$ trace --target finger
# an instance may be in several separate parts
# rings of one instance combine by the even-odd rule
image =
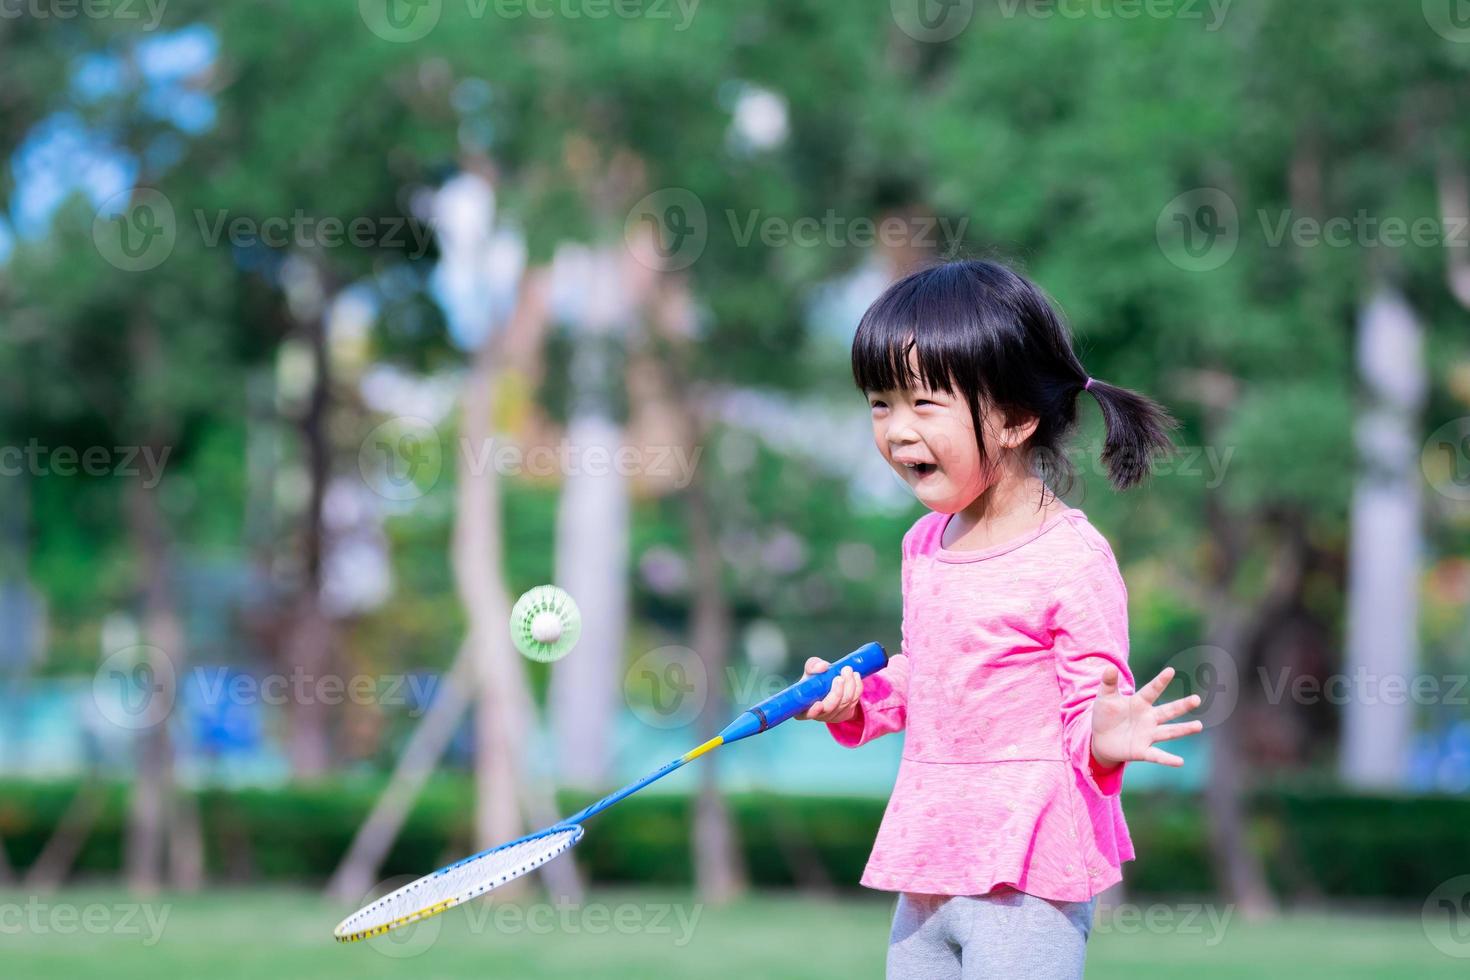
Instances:
[[[1159,726],[1150,737],[1156,742],[1179,738],[1198,733],[1203,727],[1202,722],[1197,720],[1189,722]]]
[[[849,667],[844,671],[847,675],[844,696],[841,703],[844,710],[848,709],[856,705],[861,696],[863,683],[863,679]]]
[[[1166,667],[1139,692],[1147,704],[1153,704],[1166,688],[1174,675],[1174,668]]]
[[[807,709],[807,718],[814,720],[820,720],[830,715],[835,707],[835,702],[832,696],[836,689],[836,677],[827,694],[813,702]]]
[[[806,675],[809,676],[813,674],[825,672],[830,665],[829,662],[817,657],[810,657],[806,662],[804,669]]]
[[[1119,672],[1114,665],[1108,663],[1103,672],[1099,696],[1108,696],[1118,694],[1118,688]]]
[[[1202,702],[1199,695],[1191,695],[1188,697],[1167,703],[1154,709],[1154,718],[1156,722],[1167,722],[1199,707]]]
[[[834,679],[826,695],[820,703],[823,705],[824,713],[831,713],[835,711],[842,695],[841,680],[840,675]]]
[[[1144,755],[1144,761],[1150,762],[1173,767],[1182,767],[1185,761],[1178,756],[1156,748],[1150,748]]]

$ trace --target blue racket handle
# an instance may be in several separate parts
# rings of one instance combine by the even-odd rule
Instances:
[[[784,722],[823,698],[830,692],[833,680],[847,667],[851,667],[859,676],[865,677],[885,668],[889,656],[880,644],[871,642],[829,666],[826,671],[810,676],[747,710],[738,717],[720,734],[723,744],[765,731]]]

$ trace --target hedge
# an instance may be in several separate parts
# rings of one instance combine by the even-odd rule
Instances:
[[[1470,858],[1470,798],[1453,796],[1365,796],[1324,785],[1264,788],[1248,800],[1250,840],[1263,859],[1272,885],[1283,896],[1420,900]],[[377,779],[346,779],[272,789],[212,789],[197,793],[210,877],[223,882],[273,881],[320,882],[331,873],[383,784]],[[751,881],[758,886],[824,885],[855,890],[883,809],[880,798],[739,794],[728,796]],[[686,885],[692,880],[689,828],[693,802],[688,796],[643,793],[598,816],[574,854],[594,881]],[[1198,797],[1171,793],[1135,793],[1123,798],[1139,859],[1124,867],[1127,886],[1139,894],[1204,894],[1216,890],[1202,802]],[[423,792],[381,870],[382,876],[418,874],[470,852],[473,797],[468,779],[436,778]],[[12,865],[22,870],[33,861],[80,788],[76,782],[0,781],[0,837]],[[96,786],[101,807],[74,869],[78,877],[114,876],[119,872],[128,793],[124,784]],[[559,811],[572,812],[594,799],[591,794],[560,793]]]

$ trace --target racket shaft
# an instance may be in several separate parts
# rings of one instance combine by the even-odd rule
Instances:
[[[651,773],[595,802],[572,816],[565,819],[558,825],[580,824],[590,817],[606,809],[673,771],[689,761],[718,746],[720,740],[716,738],[667,763]]]
[[[885,667],[889,656],[880,644],[872,641],[833,664],[825,672],[806,678],[741,714],[717,736],[638,780],[606,796],[562,821],[559,825],[579,824],[720,745],[764,731],[785,721],[827,695],[834,680],[845,667],[852,667],[855,672],[865,677]]]

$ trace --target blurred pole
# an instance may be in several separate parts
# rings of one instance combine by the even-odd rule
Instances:
[[[1359,319],[1356,359],[1366,398],[1355,427],[1360,463],[1350,518],[1346,667],[1356,693],[1343,707],[1339,770],[1347,784],[1367,789],[1397,789],[1405,786],[1414,721],[1413,700],[1373,696],[1387,678],[1409,679],[1418,664],[1418,599],[1422,545],[1418,430],[1426,388],[1420,324],[1402,295],[1382,278],[1375,285]]]
[[[568,452],[557,516],[555,581],[577,601],[585,627],[576,652],[552,666],[549,700],[555,739],[557,770],[564,785],[587,789],[601,788],[609,781],[616,710],[621,699],[620,675],[627,629],[629,592],[630,476],[617,464],[625,433],[617,418],[616,392],[623,388],[626,337],[633,313],[628,277],[622,275],[623,249],[591,249],[563,248],[552,268],[552,312],[573,330],[568,426],[565,439]]]
[[[166,870],[171,886],[190,891],[202,885],[204,864],[202,843],[192,795],[179,794],[175,779],[175,750],[169,722],[174,699],[171,692],[158,719],[134,738],[137,766],[130,803],[125,856],[126,883],[134,893],[149,894],[158,891]],[[133,480],[125,504],[129,534],[138,564],[142,599],[143,641],[147,644],[152,676],[176,683],[187,661],[186,637],[173,586],[173,535],[158,500],[168,481],[149,489]],[[128,336],[135,376],[146,380],[158,375],[163,357],[163,338],[149,311],[136,313]],[[145,424],[144,443],[159,456],[171,447],[171,420],[156,416]]]
[[[323,604],[323,563],[328,545],[324,509],[331,464],[330,418],[332,403],[332,367],[328,349],[330,314],[338,287],[321,261],[299,254],[286,263],[283,282],[291,320],[304,335],[303,341],[310,353],[310,382],[295,422],[304,452],[308,488],[306,511],[302,514],[294,597],[286,612],[287,633],[283,643],[286,667],[313,679],[325,677],[332,667],[338,630]],[[320,698],[293,699],[290,706],[289,753],[293,776],[304,779],[320,778],[328,772],[331,762],[330,710]]]
[[[174,779],[174,750],[166,712],[134,736],[135,766],[126,838],[125,865],[128,888],[136,894],[155,894],[162,883],[176,787]],[[166,534],[156,499],[157,489],[148,490],[134,483],[128,500],[132,541],[142,570],[143,608],[143,638],[149,658],[146,664],[150,678],[178,678],[182,673],[184,635],[171,590]],[[171,707],[173,693],[164,696]]]

